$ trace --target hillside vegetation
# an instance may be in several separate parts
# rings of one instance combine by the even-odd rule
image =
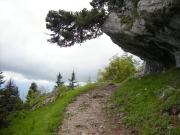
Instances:
[[[100,87],[96,84],[88,84],[88,85],[74,89],[75,90],[61,90],[62,93],[61,94],[57,99],[56,101],[47,105],[41,107],[33,111],[24,111],[18,112],[10,116],[9,118],[11,121],[10,125],[7,128],[1,129],[0,134],[3,135],[51,135],[55,134],[56,130],[60,124],[61,124],[64,117],[65,109],[69,103],[70,103],[76,99],[76,97],[82,93],[86,92],[93,89],[97,87]]]
[[[132,134],[139,135],[180,135],[180,70],[173,69],[165,73],[157,74],[153,74],[142,77],[136,78],[130,78],[121,83],[118,89],[112,94],[110,102],[113,106],[109,108],[112,114],[120,117],[117,119],[121,120],[128,128]],[[64,118],[65,110],[68,105],[75,100],[77,96],[81,94],[90,90],[97,89],[101,90],[100,88],[104,87],[106,83],[96,83],[94,84],[89,84],[85,86],[76,88],[73,90],[69,90],[62,87],[59,91],[60,92],[55,101],[51,102],[46,105],[41,105],[34,110],[28,111],[29,110],[20,111],[11,115],[8,117],[11,121],[9,127],[3,128],[0,132],[1,135],[51,135],[56,134],[60,125],[61,125]]]
[[[115,83],[121,82],[129,77],[134,75],[136,71],[136,66],[138,62],[137,60],[133,59],[133,56],[126,54],[124,54],[120,57],[116,55],[111,58],[108,65],[102,70],[99,71],[98,76],[98,80],[99,82],[104,81],[108,81],[117,82]]]
[[[124,81],[118,91],[115,92],[112,97],[112,101],[116,109],[116,116],[118,112],[119,113],[124,115],[123,119],[126,125],[131,129],[134,134],[149,135],[180,135],[180,70],[171,70],[166,73],[160,74],[149,75],[141,78],[132,78]]]

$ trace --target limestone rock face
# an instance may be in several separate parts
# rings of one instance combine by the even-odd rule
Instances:
[[[136,55],[146,61],[148,68],[146,72],[156,72],[160,71],[176,66],[180,66],[180,35],[180,0],[125,0],[124,6],[120,10],[116,12],[111,13],[105,22],[103,26],[103,32],[110,36],[113,42],[119,46],[126,51]]]

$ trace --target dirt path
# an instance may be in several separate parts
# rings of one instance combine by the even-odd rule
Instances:
[[[120,134],[120,126],[118,126],[118,124],[113,123],[113,119],[111,121],[107,115],[107,101],[110,96],[112,93],[117,87],[118,86],[110,84],[100,90],[94,90],[82,95],[77,98],[77,100],[68,106],[65,118],[62,125],[59,130],[58,133],[60,135],[128,135],[122,131],[121,132]]]

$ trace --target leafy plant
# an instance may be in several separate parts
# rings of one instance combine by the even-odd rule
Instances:
[[[132,58],[132,56],[129,56],[126,54],[121,57],[115,56],[111,59],[109,65],[102,71],[100,71],[99,75],[99,79],[97,80],[102,81],[108,81],[121,82],[127,78],[133,75],[136,71],[136,69],[134,65],[135,64]]]

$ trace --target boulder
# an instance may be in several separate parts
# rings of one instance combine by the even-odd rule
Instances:
[[[159,72],[163,71],[172,67],[180,67],[180,7],[180,0],[125,0],[124,6],[120,8],[117,12],[111,12],[104,24],[102,29],[104,33],[111,37],[112,41],[116,44],[120,46],[123,50],[131,53],[138,56],[142,59],[146,61],[146,66],[145,73]]]

